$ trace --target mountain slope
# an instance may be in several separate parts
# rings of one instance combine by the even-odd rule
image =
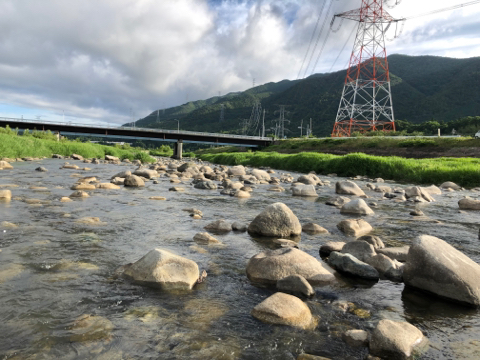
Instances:
[[[326,74],[317,74],[301,80],[292,81],[286,80],[276,83],[270,83],[253,88],[246,91],[189,103],[159,112],[159,121],[155,112],[138,121],[137,126],[149,127],[176,128],[177,124],[173,119],[179,119],[181,129],[196,131],[241,133],[241,120],[250,117],[254,103],[259,100],[266,111],[265,122],[268,135],[274,120],[278,118],[279,105],[286,105],[286,118],[292,121],[285,127],[290,130],[286,136],[300,136],[300,122],[304,118],[304,126],[312,118],[314,134],[318,136],[328,136],[332,130],[347,70]],[[396,120],[400,119],[418,123],[433,119],[443,121],[448,121],[467,116],[480,115],[480,58],[457,59],[428,56],[419,56],[391,55],[388,59],[390,68],[392,95]],[[219,122],[221,104],[225,106],[223,123]],[[250,134],[258,134],[259,129],[250,129]]]

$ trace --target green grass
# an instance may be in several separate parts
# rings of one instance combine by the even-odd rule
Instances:
[[[198,156],[203,160],[218,164],[231,165],[246,165],[255,167],[268,166],[276,169],[306,173],[314,171],[318,174],[336,173],[340,176],[352,176],[361,175],[417,184],[440,184],[446,181],[452,181],[464,187],[473,187],[480,186],[480,159],[472,158],[407,159],[399,157],[387,157],[373,156],[360,153],[355,153],[342,156],[318,153],[306,152],[295,154],[282,154],[274,152],[262,152],[250,153],[241,153],[205,154]]]
[[[50,157],[54,154],[59,154],[65,156],[70,156],[75,153],[81,155],[86,158],[103,158],[107,155],[117,156],[121,159],[140,160],[144,163],[148,163],[156,161],[148,153],[135,148],[127,149],[123,149],[119,147],[65,140],[58,141],[49,139],[48,136],[44,139],[30,135],[20,136],[16,135],[14,130],[0,128],[0,158],[4,157],[9,158],[36,157]]]

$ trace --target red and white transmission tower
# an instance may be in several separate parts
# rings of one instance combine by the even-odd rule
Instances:
[[[380,130],[386,131],[395,130],[394,115],[393,109],[388,65],[385,44],[385,34],[392,22],[400,21],[393,18],[384,8],[385,0],[362,0],[362,8],[334,15],[332,25],[336,17],[352,20],[359,22],[353,50],[351,55],[343,91],[333,130],[332,137],[338,137],[349,136],[356,131],[362,132]]]

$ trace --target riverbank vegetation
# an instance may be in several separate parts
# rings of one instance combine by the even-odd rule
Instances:
[[[131,147],[127,144],[123,145],[110,146],[90,143],[85,143],[64,139],[57,141],[56,136],[50,132],[36,131],[24,131],[23,135],[19,135],[19,131],[8,128],[0,128],[0,158],[45,157],[50,157],[54,154],[66,156],[70,156],[75,153],[87,158],[103,158],[107,155],[115,156],[121,159],[140,160],[144,163],[154,162],[156,160],[151,157],[147,151]],[[169,154],[166,148],[164,153],[160,150],[155,153]]]
[[[311,171],[321,174],[335,173],[340,176],[353,176],[360,175],[372,177],[380,177],[385,179],[418,184],[440,184],[446,181],[453,181],[465,187],[475,187],[480,186],[480,159],[470,158],[407,159],[399,157],[384,157],[374,156],[357,153],[340,156],[328,154],[305,152],[297,154],[282,154],[275,152],[244,152],[238,153],[202,154],[198,156],[203,160],[218,164],[231,165],[241,165],[257,167],[270,167],[275,169],[307,173]]]

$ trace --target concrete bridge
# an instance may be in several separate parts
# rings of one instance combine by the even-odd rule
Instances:
[[[273,140],[267,137],[245,136],[239,135],[171,130],[154,129],[130,127],[121,126],[117,127],[97,125],[89,125],[74,123],[67,123],[38,120],[14,118],[6,118],[4,117],[0,119],[0,127],[10,126],[10,128],[28,129],[32,130],[35,129],[45,131],[49,130],[55,133],[60,134],[86,136],[94,136],[115,138],[139,139],[160,141],[175,142],[174,153],[175,158],[182,158],[183,143],[202,143],[220,145],[234,145],[248,147],[264,147],[272,144]]]

